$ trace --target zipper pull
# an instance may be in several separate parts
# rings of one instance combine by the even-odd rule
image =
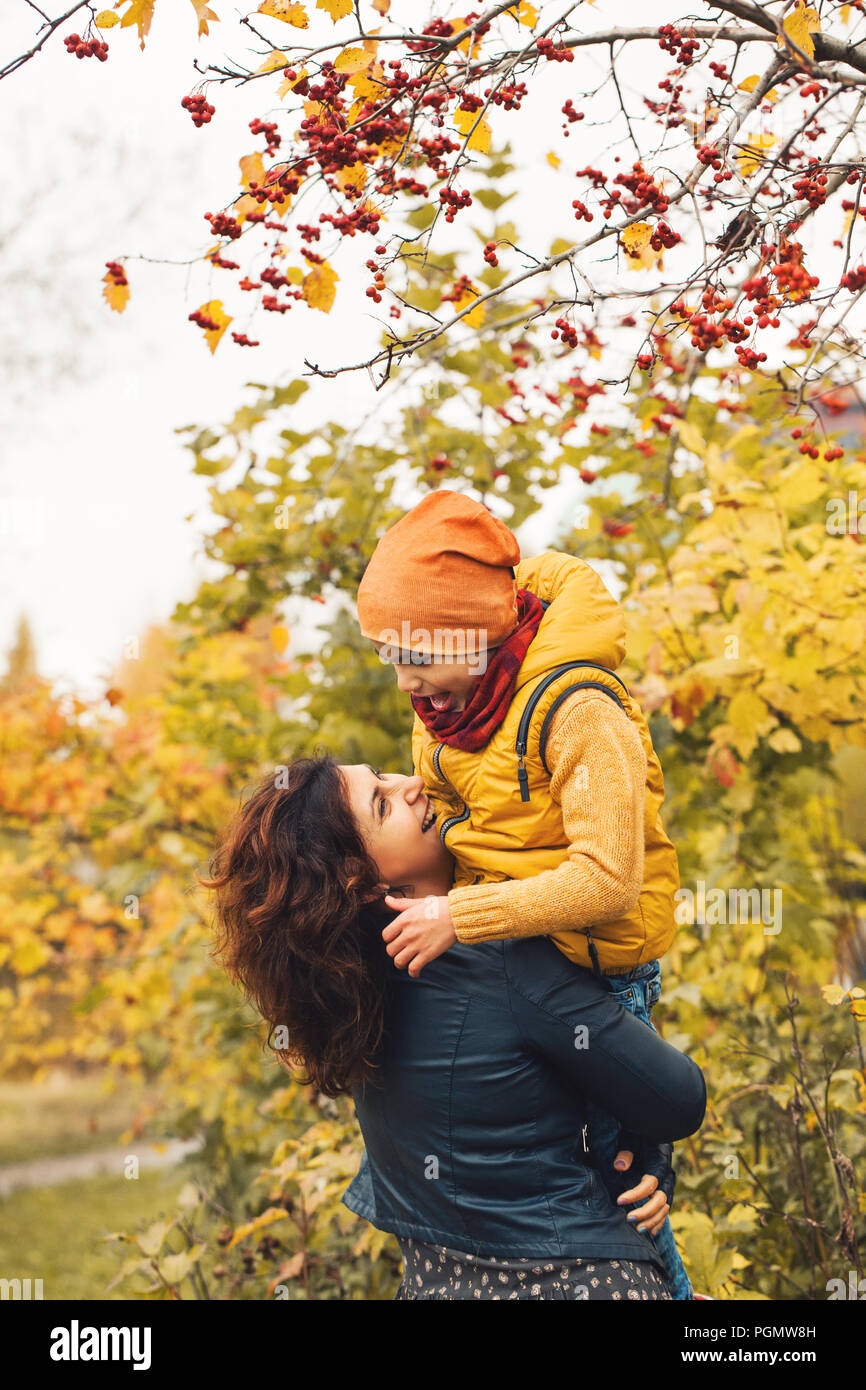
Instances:
[[[583,1125],[581,1134],[584,1154],[589,1152],[589,1146],[587,1142],[587,1131],[588,1125]]]
[[[521,800],[525,802],[529,800],[530,796],[528,782],[528,774],[526,770],[522,753],[518,758],[518,779],[520,787],[521,796]]]

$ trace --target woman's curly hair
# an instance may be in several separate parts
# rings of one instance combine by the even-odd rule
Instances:
[[[268,1042],[286,1067],[303,1067],[306,1082],[328,1096],[336,1096],[372,1079],[382,1037],[386,956],[381,936],[382,927],[394,917],[383,902],[386,891],[350,807],[347,790],[335,757],[326,754],[297,760],[284,770],[259,782],[234,817],[218,845],[203,886],[216,891],[218,926],[214,954],[269,1025]]]

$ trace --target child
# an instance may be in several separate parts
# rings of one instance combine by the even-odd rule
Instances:
[[[643,714],[614,671],[625,655],[623,611],[588,564],[555,550],[521,562],[517,537],[482,504],[461,493],[443,489],[429,494],[382,537],[362,577],[356,600],[361,631],[395,667],[399,688],[410,696],[416,716],[412,736],[413,759],[437,814],[438,833],[456,859],[454,887],[434,903],[387,897],[400,915],[385,930],[389,954],[412,975],[454,943],[547,934],[568,957],[602,978],[620,1001],[647,1023],[659,991],[659,957],[669,948],[675,931],[674,895],[679,885],[676,853],[658,818],[664,794],[662,773]],[[669,1271],[674,1298],[693,1295],[667,1221],[656,1242]],[[614,1120],[598,1111],[591,1128],[599,1162],[612,1163],[618,1137]]]

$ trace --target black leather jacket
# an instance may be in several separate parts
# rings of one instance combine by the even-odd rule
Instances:
[[[379,1229],[480,1256],[618,1258],[659,1262],[652,1241],[634,1230],[594,1167],[586,1145],[586,1101],[597,1102],[648,1143],[662,1145],[696,1132],[705,1116],[706,1088],[701,1069],[613,1000],[591,974],[569,960],[545,937],[453,946],[414,978],[392,966],[386,973],[386,1030],[377,1082],[352,1093],[367,1152],[342,1201]],[[621,1191],[652,1169],[652,1155],[638,1155]],[[655,1155],[657,1172],[665,1173],[664,1156]]]

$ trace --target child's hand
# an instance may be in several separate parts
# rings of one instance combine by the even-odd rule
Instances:
[[[435,959],[457,941],[447,896],[437,897],[432,895],[422,899],[396,897],[388,894],[384,899],[388,906],[401,912],[399,916],[382,931],[383,939],[388,943],[387,950],[398,969],[408,967],[409,976],[417,977],[424,965]]]
[[[624,1205],[647,1199],[645,1205],[632,1212],[628,1212],[627,1219],[640,1231],[645,1229],[650,1235],[657,1235],[669,1213],[670,1207],[666,1194],[660,1189],[657,1177],[645,1174],[637,1186],[621,1194],[617,1199],[617,1205]],[[630,1150],[620,1150],[614,1162],[614,1167],[619,1171],[627,1171],[631,1166],[634,1156]]]

